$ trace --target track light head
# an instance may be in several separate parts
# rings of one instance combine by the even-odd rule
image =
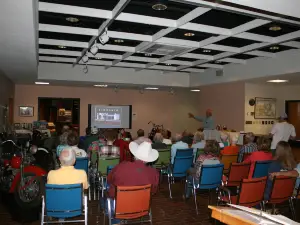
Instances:
[[[83,69],[83,71],[86,75],[88,72],[88,66],[86,64]]]
[[[102,45],[104,45],[109,41],[108,30],[106,27],[105,30],[103,34],[99,37],[99,40]]]
[[[94,55],[96,55],[98,52],[98,47],[96,41],[95,41],[94,45],[90,48],[90,52]]]
[[[82,59],[83,63],[87,63],[89,60],[89,58],[87,54],[83,56]]]

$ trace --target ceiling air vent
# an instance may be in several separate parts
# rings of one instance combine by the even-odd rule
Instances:
[[[189,48],[180,47],[178,46],[164,45],[157,44],[143,51],[143,53],[149,54],[166,55],[176,55],[188,49]]]

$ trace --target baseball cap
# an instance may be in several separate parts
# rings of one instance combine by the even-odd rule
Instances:
[[[279,119],[287,119],[288,117],[286,113],[284,113],[280,115]]]

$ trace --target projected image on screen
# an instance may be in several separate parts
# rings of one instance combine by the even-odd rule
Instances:
[[[95,110],[95,122],[98,122],[99,124],[116,126],[120,126],[122,124],[121,120],[122,108],[118,107],[108,107],[110,108],[97,107],[96,105]]]
[[[121,106],[117,106],[97,105],[89,105],[89,126],[91,127],[104,128],[131,128],[131,118],[132,110],[131,105]]]

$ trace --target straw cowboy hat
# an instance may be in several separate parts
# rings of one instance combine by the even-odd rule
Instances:
[[[129,148],[132,154],[138,159],[145,162],[152,162],[156,160],[158,158],[159,154],[157,150],[153,149],[151,143],[147,142],[144,142],[139,145],[135,142],[132,142],[129,144]]]

